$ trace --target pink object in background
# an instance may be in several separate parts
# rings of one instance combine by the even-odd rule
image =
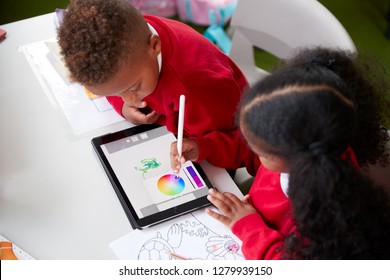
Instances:
[[[172,17],[176,15],[176,0],[126,0],[140,11],[145,14],[147,14],[164,17]]]
[[[8,32],[4,31],[6,30],[0,29],[0,42],[4,40],[6,37],[6,33]]]

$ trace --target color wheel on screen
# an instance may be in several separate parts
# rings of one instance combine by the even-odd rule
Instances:
[[[181,177],[174,174],[168,174],[163,176],[158,180],[157,185],[159,191],[164,194],[172,196],[179,194],[183,191],[185,187],[185,183],[183,179]]]

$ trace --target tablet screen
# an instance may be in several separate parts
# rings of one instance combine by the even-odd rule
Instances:
[[[105,166],[114,187],[119,188],[119,193],[136,223],[140,227],[157,222],[196,208],[209,203],[206,198],[210,184],[200,166],[191,162],[185,162],[178,174],[174,174],[171,169],[169,156],[171,143],[177,140],[175,135],[167,131],[165,126],[149,126],[145,125],[92,140],[94,144],[98,146]]]

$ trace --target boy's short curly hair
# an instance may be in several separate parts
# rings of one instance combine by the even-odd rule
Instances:
[[[146,22],[141,13],[125,0],[71,0],[58,31],[58,39],[64,61],[70,73],[70,77],[73,81],[78,82],[84,85],[97,85],[105,82],[111,78],[118,70],[122,62],[126,59],[130,59],[135,56],[140,52],[141,44],[147,42],[150,33]]]

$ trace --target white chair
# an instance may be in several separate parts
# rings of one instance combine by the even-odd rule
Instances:
[[[229,55],[241,69],[251,84],[268,74],[266,71],[257,67],[254,58],[254,46],[270,53],[280,59],[285,59],[292,55],[298,47],[321,46],[347,50],[356,52],[356,48],[351,38],[339,21],[321,4],[315,0],[239,0],[231,21],[231,25],[233,32],[232,43]],[[383,186],[390,192],[390,165],[384,167],[374,165],[369,167],[368,174],[374,181]],[[236,171],[235,181],[245,193],[252,183],[252,177],[246,172],[245,168],[241,168]]]
[[[321,46],[344,49],[355,52],[356,48],[351,38],[339,21],[321,4],[315,0],[239,0],[231,21],[230,25],[233,32],[231,49],[229,55],[241,69],[251,85],[269,73],[268,72],[256,66],[254,55],[254,47],[264,50],[280,59],[285,59],[292,55],[298,47]],[[245,193],[248,190],[252,182],[252,177],[247,173],[245,168],[241,168],[237,170],[234,180]]]
[[[297,47],[318,46],[318,45],[335,48],[339,48],[347,50],[356,51],[356,48],[351,38],[339,21],[321,4],[315,0],[239,0],[231,21],[231,25],[233,32],[232,44],[229,55],[241,69],[251,84],[268,73],[265,70],[258,68],[255,63],[254,59],[253,46],[266,51],[281,59],[287,58],[291,55]]]

